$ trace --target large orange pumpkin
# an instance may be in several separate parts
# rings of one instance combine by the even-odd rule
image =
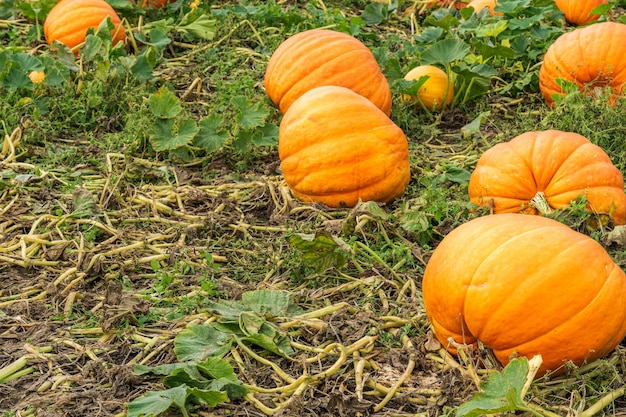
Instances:
[[[115,27],[112,33],[113,37],[113,43],[125,42],[125,32],[119,16],[111,6],[104,0],[61,0],[49,12],[44,23],[44,33],[46,41],[51,44],[56,40],[66,45],[73,50],[76,55],[79,52],[77,46],[85,41],[88,28],[97,28],[105,18],[110,17]]]
[[[626,88],[626,32],[626,25],[614,22],[604,22],[577,29],[560,36],[547,50],[539,72],[540,89],[548,105],[554,106],[553,94],[565,95],[556,80],[560,78],[576,83],[581,92],[588,93],[599,87],[610,87],[614,95],[613,100],[622,95]]]
[[[548,370],[563,372],[563,363],[570,361],[578,365],[598,359],[611,351],[626,335],[626,275],[598,242],[552,219],[522,214],[501,214],[481,217],[462,224],[447,235],[434,251],[425,269],[422,287],[424,306],[438,340],[456,354],[449,338],[460,344],[473,344],[479,341],[492,350],[501,364],[506,364],[512,355],[530,358],[541,353],[544,362],[537,375],[542,375]]]
[[[596,14],[591,14],[591,11],[597,7],[604,4],[608,4],[608,0],[555,0],[556,6],[562,11],[567,22],[577,25],[582,25],[598,19],[601,16]]]
[[[284,115],[279,128],[278,151],[285,180],[297,196],[304,201],[319,202],[331,207],[353,207],[359,200],[368,201],[388,202],[402,194],[410,178],[408,143],[403,131],[389,119],[387,115],[366,98],[345,87],[333,86],[322,86],[307,91],[292,104]]]
[[[283,114],[284,114],[294,101],[307,91],[315,87],[329,85],[346,87],[369,99],[386,114],[390,114],[392,105],[389,85],[373,54],[361,41],[347,34],[331,30],[315,29],[299,33],[289,38],[278,47],[268,62],[264,82],[267,95]]]
[[[525,132],[507,142],[497,144],[483,153],[471,175],[468,190],[471,201],[476,204],[492,206],[495,214],[512,212],[541,213],[545,214],[555,209],[563,209],[579,196],[585,196],[590,212],[611,215],[616,224],[626,224],[626,197],[623,177],[619,169],[615,167],[606,152],[583,136],[575,133],[555,130]]]

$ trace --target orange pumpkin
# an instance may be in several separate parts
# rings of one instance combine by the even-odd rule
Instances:
[[[608,4],[608,0],[555,0],[556,6],[562,11],[567,22],[576,25],[582,25],[598,19],[601,16],[597,14],[591,14],[591,11],[597,7],[604,4]]]
[[[113,44],[120,42],[125,42],[125,32],[123,26],[119,17],[113,8],[104,0],[61,0],[49,12],[44,23],[44,35],[47,42],[51,44],[56,40],[66,45],[73,50],[75,54],[78,54],[78,46],[85,41],[88,28],[97,28],[105,18],[110,17],[115,28],[112,32],[113,40]]]
[[[472,0],[466,7],[472,7],[476,14],[485,8],[487,8],[491,16],[499,16],[504,14],[501,12],[497,12],[493,9],[497,6],[497,0]]]
[[[554,130],[523,133],[508,142],[497,144],[483,153],[471,175],[468,190],[470,199],[474,204],[491,206],[495,214],[516,212],[535,213],[548,213],[554,209],[563,209],[579,196],[586,197],[589,210],[595,213],[608,214],[613,218],[616,224],[626,224],[626,195],[624,191],[624,182],[621,172],[613,164],[610,158],[602,149],[579,134]]]
[[[330,30],[314,29],[296,34],[285,41],[277,48],[268,62],[264,82],[267,95],[279,109],[281,113],[285,113],[294,101],[303,94],[314,87],[329,85],[346,87],[369,99],[387,115],[391,113],[391,92],[388,83],[371,51],[359,40],[347,34]]]
[[[544,362],[537,375],[543,375],[548,370],[562,372],[564,363],[571,361],[577,365],[593,361],[609,353],[626,336],[626,275],[598,242],[552,219],[522,214],[503,214],[480,217],[463,224],[448,234],[436,248],[425,269],[422,286],[424,306],[438,340],[452,352],[457,353],[449,339],[461,344],[473,344],[479,341],[491,350],[502,364],[507,364],[512,355],[530,358],[541,353]]]
[[[408,95],[402,97],[406,100],[412,100],[419,99],[426,108],[430,110],[435,110],[439,111],[446,107],[451,105],[454,97],[454,88],[452,80],[449,79],[446,72],[437,67],[430,65],[424,65],[413,68],[405,75],[404,79],[409,80],[418,80],[423,76],[430,77],[419,87],[416,98]]]
[[[574,30],[559,36],[546,52],[539,74],[540,89],[548,105],[554,106],[553,94],[565,95],[556,80],[560,78],[576,83],[581,92],[589,93],[595,89],[607,87],[613,91],[612,103],[625,92],[626,86],[626,34],[626,25],[614,22],[603,22]]]
[[[279,128],[278,150],[284,179],[298,197],[304,201],[319,202],[331,207],[352,207],[361,201],[389,202],[403,193],[410,177],[408,142],[402,130],[390,120],[386,114],[366,98],[345,87],[333,86],[315,87],[306,92],[293,103],[284,115]]]

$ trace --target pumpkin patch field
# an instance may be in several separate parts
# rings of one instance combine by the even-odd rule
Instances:
[[[0,3],[0,417],[168,416],[407,417],[504,415],[589,417],[626,415],[626,4],[625,0],[501,0],[495,1],[375,0],[226,1],[198,0],[5,0]]]

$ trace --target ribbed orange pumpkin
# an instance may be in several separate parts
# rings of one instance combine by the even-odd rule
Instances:
[[[534,213],[549,212],[554,209],[563,209],[579,196],[586,197],[591,212],[611,215],[617,225],[626,224],[626,199],[623,176],[603,150],[583,136],[575,133],[552,130],[545,131],[527,132],[514,138],[508,142],[497,144],[482,154],[470,178],[468,190],[471,201],[479,205],[491,205],[495,214],[517,212]]]
[[[44,25],[44,34],[47,42],[51,44],[56,40],[63,43],[73,50],[76,55],[79,49],[73,49],[85,41],[88,28],[97,28],[104,19],[109,16],[116,29],[112,32],[113,38],[113,43],[125,42],[125,32],[119,17],[113,8],[105,0],[60,0],[50,11],[46,18]]]
[[[419,99],[426,108],[430,110],[435,110],[439,111],[452,103],[454,95],[454,88],[452,80],[449,79],[446,72],[437,67],[430,65],[422,65],[412,69],[405,75],[404,79],[409,80],[418,80],[423,76],[429,77],[420,87],[417,93],[417,97],[412,97],[408,95],[402,96],[406,100],[412,100]]]
[[[614,95],[612,101],[624,94],[626,87],[626,35],[626,25],[614,22],[604,22],[577,29],[562,35],[548,48],[539,72],[540,89],[548,105],[554,106],[553,94],[565,95],[556,81],[559,77],[576,83],[581,91],[588,93],[597,87],[610,87]]]
[[[479,341],[492,350],[502,364],[507,364],[511,355],[530,358],[542,354],[543,364],[537,375],[542,375],[548,370],[562,372],[564,362],[571,361],[577,365],[592,361],[609,353],[626,335],[626,275],[598,242],[552,219],[522,214],[501,214],[481,217],[462,224],[447,235],[434,251],[425,269],[422,286],[424,306],[438,340],[453,353],[457,352],[449,342],[449,337],[458,343],[474,344]]]
[[[555,0],[556,6],[562,11],[567,22],[577,25],[582,25],[598,19],[601,15],[594,14],[590,14],[593,9],[604,4],[608,4],[608,0]]]
[[[295,194],[303,201],[319,202],[331,207],[352,207],[360,201],[389,202],[403,193],[410,177],[408,142],[402,130],[390,120],[387,115],[366,98],[345,87],[323,86],[308,90],[290,106],[280,123],[278,148],[284,178]]]
[[[278,47],[268,62],[264,82],[267,95],[279,109],[284,114],[294,101],[307,91],[315,87],[329,85],[346,87],[369,99],[386,114],[390,114],[392,105],[389,85],[373,54],[361,41],[347,34],[330,30],[314,29],[299,33],[289,38]]]

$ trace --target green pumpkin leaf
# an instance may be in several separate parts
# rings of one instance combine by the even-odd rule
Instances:
[[[147,81],[152,79],[152,72],[153,68],[148,61],[148,58],[143,54],[137,56],[135,61],[131,67],[131,71],[134,77],[141,81]]]
[[[231,104],[237,109],[238,113],[236,117],[236,121],[243,130],[249,130],[263,125],[267,116],[269,115],[269,109],[260,102],[253,103],[247,98],[243,96],[238,96],[231,99]]]
[[[177,97],[167,88],[163,86],[156,92],[150,95],[148,99],[148,104],[150,109],[154,116],[165,119],[170,119],[175,117],[182,111],[182,107]]]
[[[197,38],[205,40],[210,40],[214,38],[216,33],[216,21],[210,18],[208,14],[201,15],[196,19],[190,23],[186,23],[189,19],[190,13],[183,17],[182,24],[176,27],[176,30],[187,33]]]
[[[463,41],[458,39],[445,39],[435,43],[424,51],[421,57],[422,59],[422,64],[435,64],[433,63],[448,64],[463,59],[470,51],[470,46]]]
[[[364,22],[368,25],[377,25],[385,20],[385,13],[384,4],[378,3],[371,3],[366,6],[361,16]]]
[[[17,53],[12,56],[12,59],[18,63],[19,63],[23,70],[30,72],[31,71],[43,71],[45,67],[39,59],[30,55],[26,53]]]
[[[190,119],[184,120],[179,125],[174,124],[173,119],[162,119],[156,121],[150,132],[150,137],[152,145],[155,151],[160,151],[173,150],[190,144],[199,130],[194,121]]]
[[[463,168],[454,166],[446,166],[444,176],[445,180],[454,182],[463,185],[467,185],[469,182],[471,174],[469,171]]]
[[[84,48],[83,46],[80,51],[81,55],[86,59],[84,60],[90,61],[99,53],[104,43],[101,38],[93,34],[89,34],[86,36]]]
[[[500,372],[496,372],[490,375],[488,380],[482,387],[482,392],[478,392],[468,401],[456,409],[456,417],[477,417],[486,414],[491,414],[515,411],[531,411],[522,398],[524,389],[528,379],[534,377],[534,374],[529,376],[529,361],[525,358],[517,358],[510,361],[508,365]]]
[[[199,128],[199,132],[193,139],[193,145],[202,149],[209,153],[211,153],[223,147],[229,139],[229,134],[224,130],[220,130],[219,128],[223,122],[223,117],[217,114],[212,114],[200,120],[198,124]]]
[[[478,26],[475,31],[475,35],[480,38],[497,38],[499,34],[500,34],[507,29],[508,22],[505,20],[499,20],[493,23],[484,23]]]
[[[438,27],[444,30],[449,32],[453,28],[458,26],[460,22],[458,18],[453,13],[453,11],[447,8],[441,8],[436,10],[429,16],[424,20],[424,25],[430,25]]]
[[[9,69],[8,73],[5,79],[5,86],[9,89],[14,90],[31,85],[31,81],[26,72],[20,68],[14,67]]]

